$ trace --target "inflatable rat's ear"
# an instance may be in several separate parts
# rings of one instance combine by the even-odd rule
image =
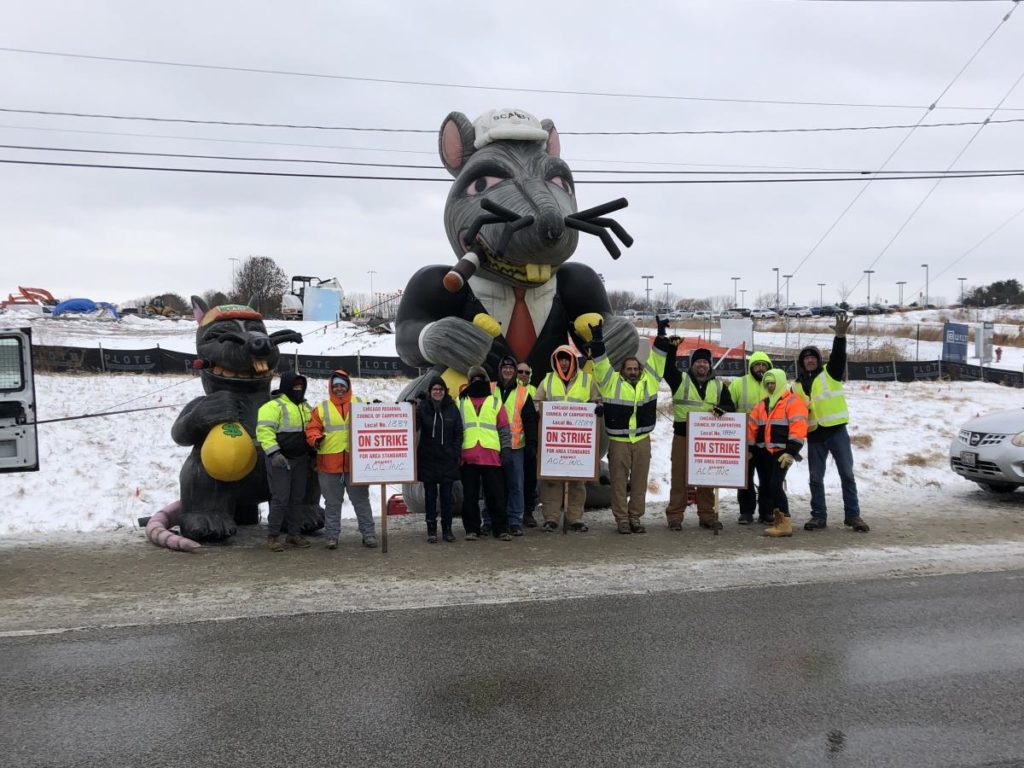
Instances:
[[[451,112],[443,121],[439,134],[438,144],[440,157],[445,167],[453,177],[458,175],[466,161],[475,152],[474,143],[476,134],[474,126],[465,115],[459,112]]]
[[[207,312],[208,312],[209,308],[201,297],[194,295],[191,298],[193,313],[196,321],[201,322]]]
[[[548,137],[546,150],[549,155],[556,157],[560,157],[560,141],[558,132],[552,120],[548,119],[541,120],[541,127],[548,132]]]

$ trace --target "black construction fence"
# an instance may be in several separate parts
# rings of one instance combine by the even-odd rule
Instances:
[[[121,350],[35,345],[33,349],[33,364],[36,371],[89,373],[102,372],[124,372],[153,374],[196,373],[193,365],[196,355],[157,348],[141,350]],[[847,379],[857,381],[895,381],[904,382],[938,380],[984,381],[1020,388],[1024,387],[1024,372],[965,364],[936,361],[851,362],[847,365]],[[409,378],[419,375],[421,370],[407,365],[396,357],[374,356],[333,356],[287,355],[280,358],[276,371],[280,373],[297,369],[301,374],[311,378],[328,378],[332,370],[343,369],[354,377]],[[716,372],[723,377],[736,377],[746,374],[746,361],[738,358],[726,358],[717,362]],[[790,362],[775,364],[793,378],[796,363]],[[677,363],[680,370],[685,372],[689,358],[680,358]]]

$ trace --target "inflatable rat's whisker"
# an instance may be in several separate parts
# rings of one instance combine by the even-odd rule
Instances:
[[[605,214],[624,208],[629,204],[625,198],[620,198],[604,204],[566,216],[565,221],[566,226],[584,233],[596,235],[600,238],[613,259],[618,259],[621,255],[621,251],[605,228],[610,229],[628,248],[634,243],[633,239],[619,223],[612,219],[604,217]]]
[[[624,198],[620,198],[588,209],[571,214],[569,217],[581,220],[592,220],[597,217],[622,209],[628,206],[628,200]]]
[[[498,216],[505,221],[512,222],[520,218],[520,214],[499,204],[488,198],[481,199],[481,208],[490,213]]]
[[[520,218],[507,224],[498,244],[495,255],[499,256],[503,255],[513,235],[518,231],[534,224],[534,218],[531,214]]]
[[[503,217],[493,215],[481,214],[472,224],[467,230],[463,239],[463,245],[468,251],[473,243],[483,226],[489,224],[502,223],[508,220]]]

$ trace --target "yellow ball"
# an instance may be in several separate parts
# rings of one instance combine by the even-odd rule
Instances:
[[[226,482],[234,482],[240,480],[249,474],[256,465],[257,453],[252,438],[238,421],[219,424],[212,428],[205,439],[201,449],[201,461],[208,474],[215,479]]]

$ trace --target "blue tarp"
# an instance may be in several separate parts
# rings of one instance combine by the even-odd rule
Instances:
[[[74,298],[62,302],[57,305],[51,310],[51,314],[55,316],[65,313],[92,313],[101,310],[106,310],[116,319],[119,317],[115,307],[111,304],[106,302],[95,302],[90,299],[84,298]]]

